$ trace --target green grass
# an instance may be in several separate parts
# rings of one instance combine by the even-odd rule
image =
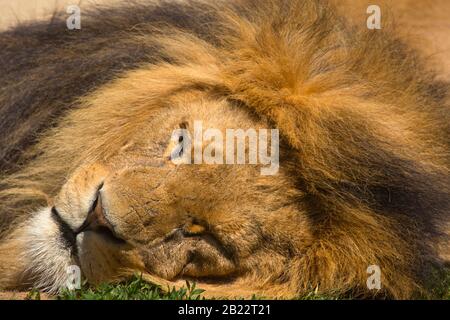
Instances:
[[[434,288],[433,293],[436,297],[440,297],[444,300],[450,300],[450,268],[446,268],[445,270],[441,271],[443,280],[441,286]]]
[[[58,295],[56,299],[63,300],[202,300],[206,298],[201,295],[206,291],[200,288],[197,288],[195,283],[186,282],[185,286],[179,289],[171,288],[164,289],[160,287],[145,281],[139,276],[136,275],[128,281],[116,284],[103,284],[95,287],[84,284],[81,289],[75,290],[65,290]],[[298,299],[303,300],[321,300],[338,299],[334,297],[311,293]],[[256,300],[264,299],[264,297],[254,295],[251,299]],[[217,297],[218,300],[222,298]]]
[[[65,290],[58,295],[55,299],[64,300],[201,300],[206,298],[203,296],[204,290],[197,288],[195,283],[186,282],[185,286],[179,289],[171,288],[163,288],[145,281],[140,276],[136,275],[127,281],[116,284],[104,284],[94,287],[86,284],[83,284],[81,289],[75,290]],[[450,272],[446,272],[446,277],[440,287],[435,288],[433,295],[441,299],[450,300]],[[296,299],[301,300],[324,300],[351,299],[351,296],[344,297],[339,295],[323,295],[312,292]],[[36,300],[40,300],[40,292],[32,290],[28,295],[28,299]],[[264,299],[264,297],[253,296],[252,299]]]
[[[204,290],[197,288],[195,283],[186,282],[186,285],[179,289],[171,288],[164,290],[160,287],[144,281],[138,276],[134,276],[133,278],[126,282],[115,284],[104,284],[94,287],[84,284],[80,290],[65,290],[58,295],[57,299],[66,300],[198,300],[203,299],[202,294]]]

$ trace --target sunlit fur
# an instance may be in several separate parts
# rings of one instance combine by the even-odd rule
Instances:
[[[212,263],[191,271],[205,287],[221,296],[258,294],[277,297],[291,297],[313,291],[328,293],[352,293],[356,296],[386,296],[405,299],[428,291],[434,268],[441,268],[448,251],[450,195],[450,113],[445,101],[448,88],[423,66],[423,61],[388,30],[374,31],[350,28],[324,1],[270,0],[237,0],[220,2],[152,3],[92,13],[83,20],[83,31],[78,34],[64,30],[64,21],[56,18],[50,26],[39,24],[27,26],[0,35],[1,58],[9,57],[8,73],[1,72],[0,112],[10,116],[2,146],[8,146],[10,158],[3,156],[0,201],[2,239],[0,246],[0,287],[15,288],[32,285],[56,291],[61,284],[64,266],[79,262],[61,253],[58,244],[39,243],[40,238],[57,241],[49,216],[30,213],[55,204],[71,227],[80,226],[94,199],[93,190],[104,180],[112,219],[126,244],[115,245],[90,232],[77,237],[80,264],[86,277],[93,283],[115,280],[134,271],[144,272],[153,281],[177,281],[176,272],[170,268],[185,259],[163,236],[187,221],[182,212],[188,212],[207,225],[221,246],[203,247],[211,251]],[[147,137],[169,141],[170,123],[202,119],[213,126],[278,127],[282,138],[281,174],[274,177],[255,176],[252,168],[185,167],[175,178],[163,180],[165,165],[162,170],[135,164],[149,157],[143,147]],[[150,204],[174,219],[158,218],[158,223],[139,230],[143,212]],[[368,265],[380,265],[382,272],[382,291],[369,291],[366,286]],[[32,39],[40,37],[41,46],[35,50],[36,65],[24,65],[18,52]],[[231,250],[231,263],[213,251],[224,245]],[[146,256],[147,249],[158,241],[163,249]],[[151,158],[164,151],[164,144],[153,145]],[[160,180],[164,193],[147,185]],[[176,248],[189,246],[191,240],[180,240]],[[164,265],[152,260],[160,254]],[[11,112],[13,107],[30,112]],[[49,221],[37,229],[38,221]],[[41,257],[50,265],[43,268]],[[199,239],[198,248],[206,244]]]

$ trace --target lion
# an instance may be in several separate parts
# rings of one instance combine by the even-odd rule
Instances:
[[[68,267],[77,266],[89,284],[120,281],[136,273],[156,284],[177,286],[191,279],[213,296],[291,298],[311,292],[402,299],[431,295],[449,256],[450,162],[450,115],[448,101],[449,88],[428,65],[425,58],[390,29],[370,30],[352,25],[326,0],[253,0],[193,1],[147,1],[83,11],[81,30],[67,30],[65,16],[56,14],[50,22],[31,22],[0,33],[1,86],[0,99],[1,127],[0,150],[0,288],[6,290],[40,289],[54,294],[66,286]],[[192,130],[196,121],[223,132],[229,129],[275,129],[279,131],[279,170],[275,175],[261,175],[261,164],[182,164],[173,162],[173,131]],[[380,271],[380,286],[370,286],[371,269]],[[206,148],[211,141],[205,140],[199,148]],[[178,149],[179,157],[190,150]]]

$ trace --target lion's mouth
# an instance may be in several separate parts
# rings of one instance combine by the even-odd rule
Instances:
[[[200,236],[189,236],[183,233],[181,229],[177,230],[161,241],[149,247],[141,249],[140,253],[146,269],[150,273],[168,280],[173,280],[189,278],[223,278],[235,273],[237,269],[234,259],[214,237],[208,234]]]
[[[61,241],[66,247],[68,249],[72,252],[73,255],[76,255],[77,251],[76,240],[76,234],[68,224],[61,216],[55,207],[54,206],[51,210],[51,216],[58,226],[60,231]]]
[[[223,279],[236,273],[237,265],[232,253],[212,234],[198,225],[177,228],[164,237],[145,245],[137,244],[131,239],[124,239],[117,234],[113,225],[107,218],[103,209],[101,197],[99,193],[90,210],[85,220],[80,227],[74,230],[61,216],[56,208],[52,208],[53,219],[57,222],[60,228],[60,233],[63,241],[76,260],[78,260],[78,253],[77,236],[86,232],[92,233],[97,239],[101,239],[119,250],[125,249],[124,244],[129,249],[136,249],[144,265],[146,272],[160,278],[171,281],[190,278],[201,279]]]

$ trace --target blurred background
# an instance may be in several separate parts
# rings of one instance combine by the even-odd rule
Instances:
[[[450,80],[450,0],[329,0],[337,4],[338,11],[354,24],[363,28],[366,26],[366,20],[368,16],[366,12],[368,6],[373,4],[381,6],[382,12],[382,24],[389,15],[394,17],[398,33],[412,46],[420,50],[439,73],[444,80]],[[56,9],[65,11],[68,5],[79,5],[81,10],[94,4],[113,4],[118,2],[125,3],[129,0],[0,0],[0,31],[10,28],[19,22],[25,22],[31,20],[50,18],[52,12]]]
[[[78,5],[81,7],[90,5],[93,3],[113,3],[121,0],[0,0],[0,30],[4,30],[14,25],[19,21],[21,22],[38,19],[44,19],[50,17],[52,12],[56,9],[64,10],[69,5]],[[122,2],[126,2],[126,0],[122,0]]]

